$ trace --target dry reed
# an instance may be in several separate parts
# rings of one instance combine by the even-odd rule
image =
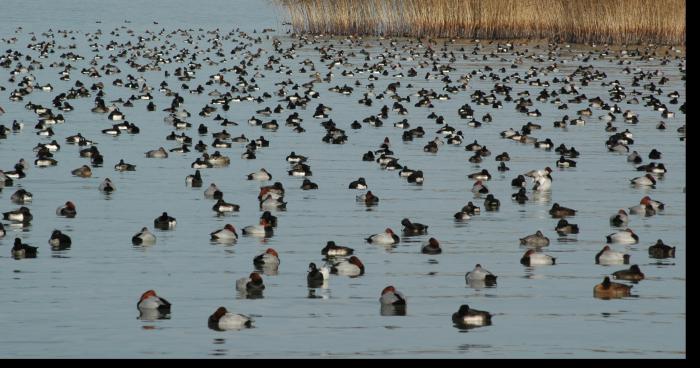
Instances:
[[[290,23],[295,31],[316,34],[405,36],[418,37],[506,39],[527,38],[583,43],[600,42],[623,44],[656,43],[660,44],[685,45],[686,34],[686,8],[684,0],[277,0],[289,13]]]

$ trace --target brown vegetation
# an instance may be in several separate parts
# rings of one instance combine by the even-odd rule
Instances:
[[[600,42],[632,44],[653,42],[662,44],[685,45],[685,24],[686,8],[684,0],[277,0],[288,11],[294,31],[316,34],[404,36],[421,37],[451,37],[497,39],[531,38],[581,43]]]

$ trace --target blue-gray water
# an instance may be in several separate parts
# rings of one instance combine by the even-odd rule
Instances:
[[[32,164],[32,147],[51,140],[35,135],[36,115],[23,107],[28,101],[51,106],[51,99],[80,80],[88,87],[98,81],[80,73],[97,53],[98,68],[118,51],[92,52],[84,33],[103,30],[98,42],[135,40],[144,30],[167,30],[148,46],[176,42],[177,49],[195,47],[179,36],[164,37],[178,27],[200,37],[198,59],[203,68],[187,84],[193,88],[201,84],[207,89],[201,96],[178,88],[184,83],[170,77],[168,84],[183,96],[194,128],[184,132],[211,144],[212,136],[199,137],[195,127],[204,122],[212,133],[223,129],[212,119],[217,113],[240,124],[224,128],[234,135],[264,136],[272,142],[255,160],[241,160],[242,145],[220,151],[233,159],[229,167],[202,170],[205,187],[213,181],[223,190],[227,201],[240,204],[241,212],[217,218],[203,188],[186,188],[184,179],[199,153],[173,154],[168,159],[145,159],[143,152],[176,145],[164,137],[174,129],[162,121],[171,99],[157,91],[164,72],[139,72],[118,61],[122,74],[104,76],[106,102],[139,93],[113,84],[115,77],[144,76],[153,90],[157,112],[146,112],[145,100],[121,109],[142,133],[111,138],[99,132],[111,126],[105,115],[89,112],[94,97],[70,100],[76,111],[65,113],[66,123],[55,126],[59,166],[43,169],[30,165],[26,178],[0,191],[0,212],[19,208],[8,197],[19,187],[33,192],[31,227],[19,229],[4,222],[8,234],[0,240],[0,357],[443,357],[685,358],[685,144],[676,131],[686,118],[665,95],[676,89],[685,102],[685,84],[678,69],[680,59],[661,66],[660,59],[627,58],[630,69],[661,70],[670,80],[659,97],[677,116],[661,119],[660,113],[640,105],[618,104],[639,114],[639,124],[614,123],[634,134],[633,146],[645,158],[656,147],[669,171],[653,190],[631,187],[628,180],[641,175],[623,154],[607,152],[604,142],[609,135],[595,110],[585,126],[565,130],[551,127],[566,113],[572,117],[589,103],[569,103],[569,111],[534,100],[541,87],[510,83],[512,95],[527,89],[543,117],[524,116],[514,110],[512,102],[497,110],[470,102],[469,95],[478,89],[489,91],[496,82],[474,76],[466,89],[448,101],[433,101],[436,113],[465,133],[465,144],[476,139],[493,153],[479,165],[468,163],[464,146],[441,146],[437,155],[422,152],[440,126],[426,118],[431,110],[404,102],[410,113],[404,117],[393,112],[380,128],[349,126],[395,101],[387,97],[368,108],[357,103],[369,82],[367,73],[344,78],[340,72],[362,66],[364,47],[373,57],[369,64],[389,45],[389,39],[365,38],[362,47],[349,45],[341,37],[331,41],[339,49],[356,52],[351,65],[333,67],[334,80],[314,85],[321,95],[300,112],[306,132],[298,135],[282,123],[291,110],[276,116],[282,125],[275,133],[246,124],[257,109],[277,106],[276,96],[263,103],[233,102],[228,113],[219,109],[209,119],[196,115],[211,98],[208,91],[226,88],[203,84],[222,67],[232,67],[242,60],[227,53],[239,43],[223,40],[226,63],[206,65],[206,57],[222,59],[207,51],[207,32],[219,28],[223,35],[238,27],[250,33],[255,29],[264,41],[249,48],[267,50],[256,62],[261,74],[255,96],[279,89],[274,83],[290,78],[300,84],[310,80],[309,73],[298,73],[302,60],[310,58],[324,77],[330,60],[320,62],[314,43],[297,49],[295,59],[285,59],[264,71],[262,65],[271,56],[279,57],[266,36],[277,37],[285,48],[298,41],[287,35],[282,12],[266,1],[5,1],[0,15],[0,39],[19,39],[2,47],[38,56],[24,46],[51,27],[57,45],[77,44],[76,49],[56,49],[42,69],[31,72],[38,84],[52,83],[54,92],[35,91],[19,103],[7,100],[17,83],[8,81],[11,69],[1,69],[0,122],[9,127],[15,118],[26,123],[22,131],[0,140],[0,169],[9,170],[22,157]],[[592,288],[610,274],[627,266],[596,266],[594,257],[615,230],[607,219],[619,209],[636,205],[645,194],[666,204],[666,210],[652,217],[631,216],[629,226],[639,235],[640,243],[612,248],[629,253],[647,277],[632,289],[633,297],[611,300],[594,299]],[[509,198],[516,191],[509,183],[517,174],[554,165],[559,155],[500,138],[500,130],[517,129],[529,121],[543,125],[531,135],[575,147],[581,154],[576,169],[554,169],[551,194],[519,205]],[[258,182],[245,180],[245,175],[265,167],[286,189],[287,212],[280,212],[275,235],[262,244],[257,238],[241,237],[233,247],[210,243],[209,233],[231,223],[239,229],[258,222]],[[320,251],[328,240],[354,248],[367,270],[360,278],[332,276],[327,288],[308,299],[306,272],[309,262],[323,263]],[[470,55],[474,43],[463,41],[448,46],[458,56],[451,79],[488,66],[524,76],[530,66],[545,67],[554,62],[528,60],[510,70],[514,55],[481,60],[496,45],[485,42],[479,57]],[[252,259],[270,246],[281,254],[278,275],[262,275],[267,286],[262,299],[241,299],[235,291],[235,280],[253,271]],[[580,65],[591,65],[632,89],[648,94],[642,87],[630,87],[632,76],[611,56],[584,62],[575,56],[593,48],[574,44],[559,58],[559,72],[541,76],[543,80],[570,74]],[[360,159],[364,151],[378,149],[386,135],[396,156],[411,169],[423,169],[426,179],[422,187]],[[557,257],[557,265],[529,268],[518,263],[524,251],[517,239],[541,230],[553,241],[544,252]],[[394,249],[364,243],[364,238],[390,227],[399,232],[401,218],[429,224],[429,235],[405,238]],[[83,180],[69,171],[89,162],[63,139],[78,132],[97,142],[105,165]],[[173,303],[172,319],[153,322],[138,320],[137,298],[149,288]],[[253,316],[255,329],[219,332],[207,328],[207,317],[219,306]],[[165,210],[178,219],[175,231],[158,231],[156,246],[133,247],[129,238]],[[486,168],[495,177],[485,184],[502,202],[500,212],[483,212],[483,198],[475,198],[466,175]],[[350,136],[346,145],[329,145],[320,141],[326,131],[311,117],[318,102],[333,108],[329,116]],[[493,325],[463,331],[452,326],[451,315],[463,304],[493,313]],[[319,191],[300,191],[301,178],[288,176],[285,158],[293,150],[308,157]],[[581,233],[560,242],[548,212],[554,202],[580,211],[569,221],[580,225]],[[380,316],[379,292],[392,284],[408,298],[407,316]],[[479,263],[499,277],[496,288],[472,289],[465,284],[465,273]],[[354,201],[363,192],[347,189],[347,184],[363,175],[381,203],[370,209]],[[61,53],[73,51],[86,60],[71,62],[75,68],[69,81],[58,81],[59,68],[48,67]],[[467,127],[455,111],[466,102],[474,108],[477,119],[489,112],[494,120],[477,129]],[[15,237],[40,248],[37,259],[15,260],[9,255]],[[408,83],[440,93],[444,83],[422,78],[432,67],[418,69],[418,77],[401,79],[400,95]],[[660,239],[678,248],[675,259],[650,259],[646,248]],[[412,127],[424,126],[426,137],[405,143],[394,123],[406,117]],[[47,242],[53,229],[61,229],[74,240],[69,251],[52,251]],[[456,223],[451,216],[470,200],[482,208],[482,214],[464,223]],[[444,252],[434,257],[420,254],[420,244],[430,237],[439,239]],[[600,96],[607,101],[608,89],[599,80],[580,88],[589,98]],[[56,217],[55,209],[67,200],[77,203],[77,218]],[[512,158],[504,175],[497,171],[494,156],[506,150]],[[329,92],[328,87],[362,82],[349,97]],[[118,190],[107,197],[96,189],[105,177],[112,178]],[[136,171],[121,173],[112,170],[120,158],[137,165]],[[396,70],[374,81],[377,94],[395,79]],[[405,72],[418,61],[391,59]],[[171,72],[187,63],[171,63],[161,67]],[[281,64],[294,71],[291,75],[275,72]],[[668,122],[668,130],[654,128],[660,119]],[[546,42],[541,49],[529,48],[546,59]],[[65,38],[57,30],[75,30]]]

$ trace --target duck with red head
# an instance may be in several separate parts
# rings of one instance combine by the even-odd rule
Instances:
[[[380,302],[380,315],[385,316],[406,316],[406,300],[403,294],[395,289],[394,286],[388,286],[383,289],[379,300]]]
[[[367,205],[374,205],[378,203],[379,202],[379,198],[370,191],[368,191],[368,192],[362,195],[358,196],[356,196],[356,200],[359,202],[363,202]]]
[[[210,233],[211,240],[214,240],[224,242],[234,242],[238,240],[238,235],[235,228],[233,224],[227,224],[221,229]]]
[[[607,243],[622,244],[635,244],[639,242],[639,238],[631,229],[627,228],[627,229],[611,234],[606,237]]]
[[[610,222],[611,226],[614,226],[619,227],[624,226],[628,223],[629,219],[627,212],[623,209],[620,209],[617,214],[610,217]]]
[[[254,258],[253,262],[256,267],[271,267],[275,268],[279,266],[280,260],[277,252],[272,248],[268,248],[265,252],[259,255]]]
[[[656,179],[650,174],[646,174],[646,175],[629,180],[631,184],[637,186],[649,186],[654,187],[656,184]]]
[[[628,264],[630,256],[629,254],[624,254],[620,252],[613,251],[607,244],[599,253],[597,253],[595,258],[596,264],[610,265],[611,264]]]
[[[386,227],[385,232],[373,235],[365,239],[369,243],[385,245],[390,245],[397,244],[401,239],[394,233],[392,229]]]
[[[665,205],[661,202],[653,200],[648,196],[644,196],[640,201],[639,205],[628,208],[631,214],[643,214],[641,215],[647,214],[649,206],[654,211],[660,211],[664,210]]]
[[[556,258],[549,255],[543,253],[539,253],[532,249],[528,249],[519,262],[522,264],[529,267],[531,266],[544,265],[555,265]]]
[[[428,242],[423,245],[421,249],[421,253],[433,255],[442,253],[442,250],[439,243],[436,239],[431,237],[428,241]]]
[[[356,256],[352,256],[348,259],[342,260],[333,264],[331,268],[331,273],[334,274],[343,275],[352,277],[356,277],[364,274],[365,268],[362,262]]]
[[[246,278],[241,278],[236,281],[236,289],[237,291],[251,295],[252,294],[261,294],[265,287],[263,280],[259,273],[253,272]]]
[[[77,214],[76,208],[74,203],[70,201],[67,201],[64,205],[57,208],[56,213],[59,217],[60,216],[71,218],[75,217]]]
[[[241,314],[235,314],[230,312],[223,306],[217,309],[208,319],[208,324],[209,328],[219,331],[234,330],[238,330],[252,327],[253,320],[248,316]]]
[[[245,235],[268,238],[273,235],[273,229],[267,219],[261,217],[259,225],[252,225],[244,227],[242,231],[243,235]]]
[[[142,294],[138,303],[137,302],[137,307],[141,312],[148,311],[157,311],[161,313],[170,313],[171,309],[171,303],[165,299],[157,295],[154,290],[148,290]]]

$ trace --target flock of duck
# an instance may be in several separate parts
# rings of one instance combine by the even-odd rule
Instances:
[[[657,130],[668,129],[675,110],[686,113],[678,91],[661,91],[669,80],[663,73],[631,67],[631,60],[643,60],[656,54],[652,47],[623,50],[616,55],[607,48],[576,56],[581,65],[571,74],[558,74],[563,44],[550,43],[546,49],[528,50],[504,42],[488,53],[481,42],[463,48],[406,40],[387,40],[379,50],[364,49],[362,40],[354,38],[332,41],[302,35],[269,37],[269,29],[259,33],[184,30],[136,33],[123,27],[107,34],[64,31],[30,32],[31,40],[27,45],[15,45],[16,37],[2,39],[9,47],[0,57],[0,64],[9,74],[9,101],[0,106],[0,164],[10,170],[0,170],[0,191],[16,186],[32,172],[32,161],[14,159],[1,143],[33,128],[39,142],[33,149],[35,168],[76,176],[75,183],[114,162],[114,171],[125,172],[138,171],[138,163],[126,163],[122,157],[103,157],[96,141],[78,132],[59,141],[55,136],[72,130],[73,99],[91,99],[94,119],[107,119],[112,126],[101,131],[105,136],[138,135],[141,129],[128,119],[130,109],[144,109],[169,124],[164,143],[177,143],[174,148],[155,147],[143,153],[147,159],[166,159],[171,155],[195,151],[202,154],[191,163],[192,174],[182,179],[188,188],[205,188],[203,196],[215,202],[212,209],[217,215],[240,211],[240,205],[228,202],[219,186],[205,181],[205,170],[230,167],[233,159],[226,152],[242,146],[241,160],[256,160],[256,153],[277,142],[264,138],[281,128],[281,123],[294,132],[304,135],[303,121],[318,121],[326,132],[321,141],[328,144],[344,144],[350,139],[345,130],[378,127],[395,119],[396,139],[405,142],[423,139],[433,129],[415,125],[408,107],[425,109],[428,120],[438,127],[422,151],[436,155],[444,145],[464,146],[470,164],[495,160],[498,172],[507,173],[514,154],[504,152],[494,155],[476,139],[469,143],[463,130],[490,124],[508,125],[489,114],[477,117],[473,106],[494,109],[513,108],[526,118],[543,116],[534,103],[554,104],[563,116],[552,124],[555,129],[591,125],[595,113],[609,135],[602,150],[626,154],[628,162],[638,165],[639,177],[629,177],[630,185],[654,188],[667,170],[662,162],[641,163],[664,158],[660,147],[645,154],[634,150],[634,126],[645,123],[632,108],[623,111],[619,104],[658,112]],[[557,190],[553,167],[563,168],[556,175],[566,176],[566,169],[578,166],[574,159],[587,155],[568,144],[534,137],[543,125],[528,122],[519,129],[503,129],[500,137],[537,148],[546,159],[554,152],[559,159],[527,172],[513,174],[511,200],[525,205],[532,195]],[[665,209],[664,203],[645,195],[636,205],[611,212],[610,225],[616,231],[600,236],[606,241],[591,263],[629,265],[632,255],[612,249],[615,245],[640,243],[640,237],[628,226],[632,215],[652,217]],[[309,262],[307,280],[309,288],[324,287],[332,275],[360,277],[366,268],[355,250],[329,240],[321,250],[325,263]],[[279,181],[261,185],[257,198],[261,215],[255,224],[240,228],[242,234],[263,238],[273,237],[275,227],[289,225],[273,214],[286,208],[284,184]],[[492,193],[487,184],[496,178],[485,168],[467,175],[476,199],[485,196],[482,204],[470,201],[453,215],[455,221],[477,221],[482,212],[498,211],[507,193]],[[422,169],[409,169],[392,150],[392,141],[387,135],[377,147],[357,156],[419,187],[426,179]],[[637,264],[607,276],[592,288],[595,298],[630,297],[633,284],[646,278]],[[16,207],[3,211],[4,224],[0,222],[0,242],[13,235],[9,229],[32,223],[32,192],[20,187],[8,198]],[[557,258],[542,252],[551,242],[540,230],[519,239],[525,251],[519,262],[528,267],[555,265]],[[334,93],[357,96],[361,114],[353,122],[335,122],[331,117],[333,108],[322,103],[324,95]],[[252,327],[252,318],[220,306],[208,318],[208,326],[216,331]],[[456,307],[451,319],[457,327],[466,328],[491,324],[492,313],[464,304]],[[308,158],[290,146],[288,175],[302,178],[301,190],[317,190]],[[171,303],[151,289],[142,294],[137,305],[143,317],[166,318],[171,312]],[[555,202],[548,213],[557,221],[555,231],[562,236],[580,233],[575,210]],[[378,293],[383,312],[405,315],[407,297],[390,284]],[[630,86],[608,77],[605,72],[584,64],[593,57],[614,57],[623,73],[633,76]],[[495,70],[487,65],[457,77],[450,74],[458,61],[476,57],[483,60],[512,61],[511,68]],[[376,206],[381,199],[371,191],[365,177],[347,178],[348,189],[363,191],[355,200],[367,206]],[[237,290],[253,298],[266,288],[260,272],[254,272],[234,284]],[[498,277],[478,263],[464,276],[468,284],[494,286]],[[37,80],[32,72],[46,67],[57,71],[61,81],[75,81],[69,89],[54,91],[52,84]],[[59,166],[63,143],[74,147],[89,163],[71,170]],[[61,42],[83,35],[91,45],[90,66],[79,70],[74,65],[87,58]],[[270,247],[252,260],[256,268],[276,270],[280,263],[279,253]],[[37,257],[41,250],[16,236],[10,254],[17,259]],[[235,244],[239,236],[237,227],[230,223],[210,233],[211,240]],[[367,243],[391,246],[402,240],[391,227],[383,232],[367,236]],[[156,244],[158,235],[144,225],[130,240],[136,247]],[[427,235],[429,226],[405,218],[401,220],[403,236]],[[675,257],[675,249],[659,239],[647,249],[651,258]],[[240,60],[226,64],[204,81],[198,73],[204,63],[216,65],[229,54]],[[152,229],[175,231],[178,221],[165,211],[153,221]],[[71,238],[56,228],[48,240],[51,249],[70,249]],[[251,117],[236,116],[232,108],[235,102],[264,105]],[[244,121],[263,132],[257,139],[230,132]],[[57,216],[79,219],[75,203],[69,199],[55,211]],[[257,81],[263,74],[282,76],[275,89],[261,91]],[[432,236],[421,245],[420,253],[434,255],[442,253],[439,240]],[[441,111],[436,102],[459,98],[468,100],[456,111]],[[207,93],[212,99],[204,106],[187,105],[187,95]],[[272,174],[263,168],[246,176],[247,181],[272,182]],[[664,55],[661,64],[676,63],[685,81],[685,57]],[[601,97],[585,96],[586,85],[606,86],[609,95]],[[477,78],[495,83],[490,91],[473,90],[469,82]],[[31,102],[34,95],[42,92],[53,93],[50,107]],[[119,190],[118,184],[105,177],[98,188],[107,195]],[[312,45],[319,60],[299,59],[297,50]],[[11,110],[15,115],[23,104],[25,120],[3,121],[2,114]],[[540,89],[533,97],[527,92],[511,93],[514,83]],[[137,38],[127,43],[104,39],[122,32]],[[332,85],[337,75],[355,79],[354,85]],[[442,85],[443,92],[418,87],[423,80]],[[162,81],[146,80],[142,72],[162,71]],[[521,64],[530,59],[547,66],[523,70]],[[170,101],[167,106],[156,106],[153,99],[159,93]],[[171,39],[179,35],[190,47],[179,49]],[[258,45],[271,40],[273,50],[264,50]],[[684,124],[677,129],[683,142],[686,128]],[[123,64],[133,69],[133,75],[117,66]],[[390,80],[386,88],[379,88],[380,80]],[[126,89],[128,98],[113,97]],[[293,81],[289,76],[303,78],[305,82]],[[192,115],[185,107],[200,110]],[[147,46],[160,41],[160,47]]]

